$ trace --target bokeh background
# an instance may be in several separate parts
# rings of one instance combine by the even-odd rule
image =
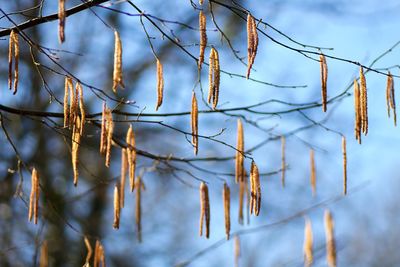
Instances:
[[[190,133],[190,116],[166,116],[162,114],[189,111],[192,91],[197,93],[201,110],[210,110],[201,99],[203,87],[205,97],[208,86],[207,66],[203,67],[200,78],[195,61],[169,40],[131,5],[125,1],[109,1],[66,18],[66,42],[60,46],[57,35],[57,20],[24,30],[27,36],[51,55],[55,61],[84,83],[85,104],[89,113],[101,112],[102,100],[94,92],[98,93],[113,109],[150,116],[116,116],[116,136],[123,138],[130,122],[134,126],[139,149],[163,156],[173,155],[190,161],[157,161],[142,156],[138,156],[138,172],[143,170],[146,189],[143,193],[142,213],[143,243],[138,243],[135,223],[134,194],[127,193],[119,231],[112,229],[113,209],[113,189],[120,172],[120,148],[113,147],[111,168],[104,168],[104,158],[98,154],[99,129],[88,122],[80,154],[80,179],[78,187],[73,187],[70,153],[70,132],[62,127],[62,120],[57,118],[10,114],[1,109],[3,123],[25,163],[39,170],[42,190],[39,225],[34,225],[27,220],[27,203],[30,187],[30,173],[21,167],[23,179],[21,191],[17,190],[21,182],[15,153],[4,134],[0,134],[0,266],[37,266],[39,248],[44,240],[48,241],[50,266],[82,266],[87,253],[82,237],[87,235],[93,244],[98,237],[104,246],[108,266],[173,266],[183,263],[193,266],[231,266],[235,265],[233,240],[225,242],[222,199],[221,195],[223,183],[227,182],[231,188],[232,202],[231,207],[232,231],[239,235],[241,247],[239,266],[303,266],[304,215],[311,219],[314,233],[315,266],[325,266],[323,213],[326,208],[331,210],[335,220],[338,266],[396,266],[400,264],[400,254],[396,252],[400,238],[398,223],[399,218],[398,173],[399,131],[387,117],[385,93],[386,76],[371,72],[366,73],[369,98],[369,132],[360,146],[355,140],[353,132],[354,118],[352,89],[348,89],[360,68],[355,64],[329,58],[328,98],[343,94],[328,105],[328,113],[323,113],[320,106],[299,111],[294,109],[320,102],[319,63],[273,41],[277,41],[293,48],[319,52],[318,49],[298,45],[268,26],[258,25],[269,37],[261,35],[252,78],[280,86],[272,86],[229,75],[222,75],[219,108],[224,109],[247,106],[269,100],[280,100],[253,108],[261,114],[242,111],[200,113],[199,132],[233,146],[236,142],[236,120],[239,115],[244,121],[246,149],[262,143],[252,154],[261,172],[263,201],[260,216],[250,218],[250,224],[237,224],[238,189],[234,182],[234,160],[195,161],[189,136],[164,126],[160,122]],[[242,5],[258,18],[300,43],[332,49],[321,52],[340,58],[369,65],[392,47],[373,67],[399,75],[398,62],[400,47],[394,46],[400,39],[397,33],[400,23],[398,1],[339,1],[335,0],[317,1],[218,1],[223,4],[238,8]],[[0,38],[0,63],[1,104],[18,109],[61,112],[65,72],[36,47],[30,47],[21,37],[20,79],[19,92],[14,96],[7,88],[7,74],[8,36]],[[221,69],[244,76],[247,68],[236,57],[213,23],[208,1],[201,7],[196,1],[132,1],[159,26],[162,31],[194,55],[198,56],[198,11],[192,4],[204,10],[207,16],[208,40],[220,53]],[[21,22],[57,12],[57,1],[0,0],[0,31]],[[229,38],[238,56],[247,61],[246,23],[230,9],[214,2],[212,6],[215,22]],[[199,198],[199,179],[209,182],[211,209],[211,238],[198,237]],[[114,27],[120,33],[123,47],[123,74],[126,87],[115,95],[111,92],[113,67]],[[210,139],[200,138],[198,158],[235,156],[232,148]],[[164,66],[165,92],[163,105],[156,114],[156,61],[149,44],[149,39]],[[342,197],[342,168],[341,137],[339,132],[347,137],[348,172],[348,196]],[[315,149],[317,176],[317,195],[312,197],[309,182],[309,150]],[[286,187],[282,188],[280,179],[281,155],[280,135],[286,135],[286,158],[287,162]],[[68,9],[83,2],[76,0],[68,0]],[[92,88],[98,88],[121,103],[113,100]],[[140,18],[150,37],[145,34]],[[135,104],[123,104],[128,100]]]

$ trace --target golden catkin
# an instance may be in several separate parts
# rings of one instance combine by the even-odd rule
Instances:
[[[206,17],[202,11],[200,11],[199,14],[199,23],[200,41],[200,51],[199,55],[198,68],[201,69],[201,66],[204,61],[204,57],[205,51],[207,44],[206,22]]]
[[[64,99],[63,107],[64,119],[64,127],[68,127],[69,125],[69,110],[70,112],[69,103],[69,96],[70,84],[72,84],[72,80],[70,77],[66,76],[65,77]]]
[[[225,227],[225,231],[227,240],[229,240],[230,236],[230,230],[231,226],[230,219],[230,189],[226,183],[224,183],[223,190],[223,197],[224,209]]]
[[[74,186],[77,186],[79,173],[78,170],[79,159],[78,158],[79,149],[81,138],[81,132],[80,128],[81,124],[80,119],[78,116],[75,121],[75,125],[73,126],[72,135],[72,148],[71,150],[72,158],[73,174],[74,178],[73,180]]]
[[[252,67],[254,63],[257,52],[258,46],[258,35],[256,22],[253,16],[249,13],[248,12],[247,21],[247,30],[248,58],[248,62],[246,78],[248,79],[250,76],[250,72]]]
[[[121,184],[120,193],[120,205],[122,209],[124,207],[125,193],[126,175],[127,170],[128,166],[127,157],[127,148],[122,148],[121,151],[121,173],[120,186]]]
[[[85,123],[86,118],[86,114],[84,106],[83,91],[83,89],[80,83],[78,81],[76,84],[76,89],[79,101],[80,118],[80,134],[83,135],[83,130]]]
[[[59,0],[58,3],[58,13],[59,23],[58,30],[59,42],[62,43],[65,41],[65,20],[66,16],[65,5],[65,0]]]
[[[157,99],[156,112],[161,105],[162,105],[163,99],[164,84],[163,71],[163,66],[158,58],[157,59],[157,64],[156,62],[157,68]]]
[[[93,264],[94,267],[105,267],[105,256],[104,249],[102,245],[99,240],[96,240],[94,255],[94,259]]]
[[[346,144],[346,140],[345,136],[342,136],[342,145],[343,163],[343,194],[346,195],[347,193],[347,153]]]
[[[321,80],[321,90],[322,104],[323,112],[326,112],[327,110],[327,86],[328,70],[325,56],[322,53],[320,56],[320,62]]]
[[[114,188],[114,215],[113,228],[115,229],[119,229],[120,217],[120,205],[121,201],[120,196],[120,189],[118,183]]]
[[[367,135],[368,131],[368,104],[367,89],[366,80],[364,74],[363,68],[361,66],[360,69],[360,88],[361,86],[360,94],[361,114],[361,130],[364,135]]]
[[[68,86],[70,90],[70,102],[69,121],[69,128],[71,129],[74,127],[76,118],[78,113],[78,100],[79,96],[77,92],[77,88],[76,87],[74,91],[72,79],[68,80]]]
[[[48,267],[48,244],[46,240],[42,243],[40,250],[39,267]]]
[[[115,42],[114,59],[113,81],[113,85],[112,89],[115,94],[119,86],[123,88],[125,87],[124,82],[123,84],[122,67],[122,45],[119,33],[116,31],[114,31]]]
[[[9,55],[8,61],[9,65],[8,72],[8,85],[10,90],[13,89],[13,94],[16,94],[17,92],[19,76],[19,53],[20,55],[19,48],[19,38],[17,33],[13,30],[10,32],[9,41],[9,50],[8,57]],[[14,58],[14,85],[12,82],[13,56]]]
[[[336,267],[336,248],[334,234],[334,222],[330,211],[325,209],[324,218],[325,233],[326,239],[326,246],[327,262],[329,267]]]
[[[258,216],[260,211],[261,205],[261,187],[259,177],[259,171],[257,166],[253,160],[251,164],[250,177],[251,192],[250,207],[250,213],[256,215],[254,216]]]
[[[355,117],[355,135],[356,141],[357,139],[360,145],[361,143],[361,112],[360,93],[359,84],[357,80],[355,78],[354,83],[354,97]]]
[[[282,187],[285,187],[285,183],[286,165],[286,160],[285,151],[286,141],[285,136],[281,136],[281,181]]]
[[[127,154],[128,170],[129,176],[130,188],[131,192],[134,190],[135,186],[135,180],[136,162],[135,137],[132,126],[130,125],[127,132],[126,136],[127,150]]]
[[[196,95],[194,91],[192,95],[191,108],[191,122],[192,140],[192,144],[194,148],[194,154],[197,155],[198,151],[198,105]]]
[[[100,147],[100,153],[105,155],[107,143],[107,138],[106,121],[106,111],[107,109],[106,102],[103,102],[102,112],[101,127]]]
[[[312,227],[311,222],[309,218],[306,218],[305,220],[304,239],[303,251],[304,255],[304,266],[307,267],[311,266],[313,263],[313,238]]]
[[[136,186],[136,205],[135,216],[137,232],[137,237],[139,242],[143,241],[142,240],[142,236],[141,229],[142,229],[141,224],[141,191],[143,187],[144,186],[140,176],[138,176],[135,182],[136,183],[135,188]]]
[[[29,205],[29,212],[28,217],[30,222],[34,217],[34,224],[37,224],[38,218],[39,200],[40,196],[39,181],[39,176],[37,171],[36,168],[33,168],[31,176],[31,189]]]
[[[212,103],[213,109],[215,109],[218,103],[219,96],[220,78],[220,68],[219,55],[216,49],[212,47],[210,52],[209,61],[209,88],[208,99],[208,103]]]
[[[89,264],[92,254],[93,254],[93,250],[91,246],[90,242],[86,236],[84,237],[84,241],[87,251],[88,251],[87,254],[85,261],[85,263],[84,267],[90,267],[90,262]]]
[[[310,180],[312,191],[312,195],[315,196],[316,194],[316,177],[315,160],[314,151],[315,150],[311,149],[310,154],[310,171],[311,175],[310,176]]]
[[[114,124],[112,116],[112,113],[110,109],[107,109],[106,112],[106,128],[107,134],[106,151],[106,155],[105,166],[108,167],[110,166],[111,156],[112,138],[113,138]]]
[[[237,145],[236,149],[235,166],[235,182],[237,183],[244,180],[244,154],[243,156],[244,150],[244,137],[242,121],[239,119],[237,121]]]
[[[203,181],[200,185],[200,202],[201,206],[200,211],[200,226],[199,233],[201,237],[203,234],[203,224],[205,220],[205,237],[209,239],[210,231],[210,207],[209,198],[208,187]]]
[[[395,98],[394,83],[392,73],[391,75],[390,71],[388,72],[387,81],[386,93],[387,107],[388,117],[390,117],[390,111],[393,110],[394,125],[396,126],[397,124],[397,120],[396,107]]]

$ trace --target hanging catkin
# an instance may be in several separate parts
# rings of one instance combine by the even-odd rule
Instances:
[[[244,150],[244,137],[242,121],[239,119],[237,121],[237,145],[236,149],[235,166],[235,182],[237,183],[244,180],[244,154],[243,156]]]
[[[9,40],[9,46],[8,61],[9,65],[8,72],[8,86],[11,91],[13,88],[13,94],[16,94],[17,92],[19,76],[19,41],[18,35],[13,29],[10,33]],[[13,57],[14,59],[14,84],[12,81]]]
[[[285,151],[286,141],[285,136],[281,136],[281,181],[282,187],[285,187],[285,180],[286,166]]]
[[[119,86],[123,88],[125,87],[123,82],[122,71],[122,46],[120,36],[118,32],[114,31],[115,42],[114,59],[113,81],[113,85],[112,89],[115,94],[117,90]]]
[[[122,148],[121,151],[121,177],[120,182],[121,186],[120,191],[120,207],[122,208],[124,207],[125,193],[126,174],[128,166],[127,157],[127,148]]]
[[[310,154],[310,173],[311,171],[310,180],[312,191],[312,195],[315,196],[316,194],[316,177],[315,162],[314,151],[315,150],[311,149]]]
[[[239,265],[239,259],[241,254],[240,243],[240,239],[238,235],[235,235],[234,240],[235,240],[234,245],[234,255],[235,263],[235,267],[238,267]]]
[[[135,182],[136,184],[136,205],[135,216],[137,231],[137,237],[139,242],[143,241],[142,240],[141,225],[141,190],[142,190],[144,186],[140,176],[138,176]]]
[[[311,266],[313,263],[313,238],[312,227],[311,222],[309,218],[305,218],[304,240],[303,250],[304,254],[304,266],[307,267]]]
[[[76,84],[76,89],[79,100],[80,119],[80,135],[83,135],[83,129],[85,124],[86,116],[84,105],[83,93],[83,89],[80,83],[78,81]]]
[[[29,205],[29,213],[28,215],[29,221],[32,221],[32,218],[34,218],[34,224],[37,224],[38,218],[39,199],[40,195],[39,188],[39,177],[36,168],[33,168],[31,176],[31,189]]]
[[[257,26],[254,17],[249,13],[248,12],[247,21],[247,34],[248,54],[248,65],[246,77],[247,79],[249,78],[251,69],[254,63],[257,52],[258,46],[258,37]]]
[[[346,144],[346,140],[345,136],[342,136],[342,145],[343,163],[343,194],[346,195],[347,193],[347,155]]]
[[[94,267],[105,267],[105,256],[104,249],[102,245],[99,240],[96,240],[94,255],[94,259],[93,264]]]
[[[65,76],[64,103],[63,102],[64,122],[64,127],[69,127],[70,113],[69,96],[69,92],[72,92],[73,88],[72,80],[69,76]]]
[[[220,68],[219,57],[218,53],[216,49],[212,47],[210,52],[209,61],[209,88],[208,99],[208,103],[212,103],[213,109],[215,109],[218,103],[219,94],[220,80]]]
[[[201,69],[202,64],[204,61],[204,57],[205,51],[207,44],[206,22],[206,17],[202,11],[200,11],[199,14],[199,23],[200,41],[200,51],[199,55],[198,68]]]
[[[39,267],[48,267],[48,244],[46,240],[44,240],[41,246],[40,251]]]
[[[71,78],[70,83],[68,83],[68,86],[70,90],[70,102],[69,121],[69,128],[71,129],[74,127],[76,118],[78,114],[78,107],[79,109],[78,100],[79,97],[76,86],[74,91],[72,80]]]
[[[106,122],[106,111],[107,109],[106,102],[103,102],[102,112],[101,127],[100,147],[100,153],[105,155],[107,143],[107,139]]]
[[[127,132],[126,136],[127,150],[127,155],[128,169],[129,177],[130,189],[132,193],[135,187],[135,180],[136,162],[135,137],[132,125],[130,125]]]
[[[320,62],[321,80],[321,90],[322,104],[323,112],[326,112],[327,108],[327,86],[328,70],[325,56],[322,53],[320,56]]]
[[[162,105],[163,99],[164,84],[163,71],[163,66],[158,58],[157,59],[157,98],[156,112],[161,105]]]
[[[256,215],[254,216],[258,216],[260,211],[261,205],[261,189],[259,177],[259,173],[258,168],[254,161],[253,160],[251,164],[250,177],[251,192],[250,209],[250,213]]]
[[[355,135],[356,141],[357,139],[360,145],[361,143],[361,107],[359,83],[358,82],[355,78],[354,81],[354,97],[355,117],[355,125],[354,127],[355,131]]]
[[[367,135],[368,131],[368,102],[367,91],[366,80],[364,74],[363,67],[360,67],[360,84],[361,88],[360,93],[361,115],[361,130],[364,135]]]
[[[73,180],[74,186],[77,186],[79,173],[78,170],[79,159],[78,158],[79,148],[81,140],[81,132],[80,128],[81,124],[79,116],[77,116],[75,121],[75,125],[73,126],[72,135],[72,147],[71,152],[73,172],[74,179]]]
[[[107,109],[106,112],[106,128],[107,136],[106,149],[106,153],[105,166],[108,167],[110,166],[111,156],[112,138],[113,138],[114,124],[112,116],[112,113],[110,109]]]
[[[203,181],[200,185],[200,202],[201,206],[200,213],[200,228],[199,232],[201,237],[203,234],[203,224],[205,220],[205,237],[209,239],[210,231],[210,208],[209,197],[208,188],[207,186]]]
[[[90,267],[90,260],[93,253],[93,250],[90,244],[90,242],[86,236],[84,237],[84,241],[87,251],[87,253],[85,261],[85,265],[82,267]]]
[[[192,140],[192,144],[194,148],[194,154],[197,155],[198,151],[198,106],[196,96],[194,91],[192,95],[191,108],[191,122]]]
[[[224,183],[223,190],[223,197],[224,209],[225,227],[225,231],[227,240],[229,240],[230,236],[230,226],[231,228],[230,219],[230,189],[226,183]]]
[[[326,247],[327,263],[329,267],[336,267],[336,248],[334,234],[334,224],[332,216],[330,211],[329,210],[325,210],[324,217],[325,232],[326,240]]]
[[[66,16],[65,5],[65,0],[59,0],[58,3],[58,13],[59,23],[58,30],[59,42],[62,43],[65,41],[65,20]]]
[[[391,75],[390,71],[388,72],[387,81],[386,93],[387,107],[388,117],[390,117],[391,110],[393,110],[393,115],[394,123],[395,127],[397,124],[397,120],[396,107],[395,98],[394,83],[392,73]]]
[[[119,229],[120,217],[120,208],[121,210],[120,203],[121,203],[120,192],[119,184],[116,184],[114,188],[114,215],[113,228],[115,229]]]

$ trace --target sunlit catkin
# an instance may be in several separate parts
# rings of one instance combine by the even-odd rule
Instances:
[[[100,145],[100,153],[105,155],[107,143],[107,139],[106,122],[106,111],[107,109],[106,102],[103,102],[102,113],[101,124],[101,128]]]
[[[115,229],[119,229],[120,217],[120,209],[121,209],[120,205],[121,201],[120,196],[120,189],[118,183],[114,188],[114,215],[113,228]]]
[[[356,141],[357,139],[360,145],[361,143],[361,107],[359,83],[358,82],[355,78],[354,80],[354,98],[355,118],[355,125],[354,127]]]
[[[157,64],[156,62],[157,68],[157,99],[156,112],[161,105],[162,105],[163,99],[164,84],[163,71],[163,66],[158,58],[157,59]]]
[[[33,168],[31,176],[31,189],[29,205],[29,213],[28,215],[29,221],[32,221],[32,217],[34,220],[34,224],[37,224],[38,218],[39,199],[40,195],[39,182],[39,176],[37,171],[36,168]]]
[[[79,148],[81,140],[81,132],[80,128],[81,124],[79,116],[78,116],[75,121],[75,125],[73,126],[72,135],[72,147],[71,152],[73,172],[74,179],[73,180],[74,186],[77,186],[79,173],[78,170],[79,159],[78,158]]]
[[[396,107],[395,98],[394,83],[392,73],[391,75],[390,71],[388,72],[387,81],[386,93],[387,107],[388,117],[390,117],[391,110],[393,110],[393,115],[394,123],[395,127],[397,124],[397,120]]]
[[[68,81],[68,86],[70,90],[70,102],[69,121],[69,128],[71,129],[74,127],[76,118],[78,113],[78,98],[79,96],[77,92],[77,88],[75,86],[75,91],[74,89],[72,79],[71,79],[69,80]]]
[[[112,138],[113,138],[114,124],[112,116],[112,113],[110,109],[107,109],[106,112],[106,126],[107,136],[106,149],[106,153],[105,166],[108,167],[110,166],[111,156]]]
[[[102,245],[99,240],[96,240],[94,255],[94,259],[93,264],[94,267],[105,267],[105,254],[104,249]]]
[[[85,235],[84,240],[84,242],[87,250],[87,254],[86,256],[85,263],[84,267],[90,267],[90,260],[93,253],[93,250],[89,240]]]
[[[18,35],[13,29],[10,33],[9,40],[9,46],[8,61],[9,65],[8,72],[8,86],[11,91],[13,88],[13,94],[16,94],[17,92],[19,76],[19,41]],[[12,80],[13,59],[14,57],[14,84]]]
[[[65,76],[65,80],[64,85],[65,83],[64,94],[64,101],[63,105],[64,119],[64,127],[69,127],[70,112],[69,99],[69,93],[72,89],[73,85],[72,84],[72,80],[69,76]]]
[[[205,237],[209,239],[210,231],[210,208],[209,197],[208,188],[207,186],[203,181],[200,185],[200,226],[199,233],[201,237],[203,234],[203,227],[205,221]]]
[[[130,125],[127,132],[126,136],[127,150],[126,157],[127,155],[128,169],[130,188],[131,193],[134,190],[135,186],[135,181],[136,161],[136,155],[135,144],[136,146],[135,135],[132,126],[133,125]]]
[[[206,17],[202,11],[200,11],[199,14],[199,23],[200,41],[200,49],[198,65],[199,69],[201,69],[202,64],[204,61],[204,56],[207,43],[206,23]]]
[[[311,266],[313,262],[313,238],[312,227],[311,222],[309,218],[305,218],[304,239],[303,251],[304,255],[304,266],[307,267]]]
[[[76,84],[76,90],[78,95],[79,101],[80,119],[80,134],[83,135],[83,131],[85,123],[86,118],[86,114],[84,104],[83,93],[83,89],[80,83],[78,81]]]
[[[58,19],[59,17],[58,32],[59,42],[62,43],[65,41],[65,20],[66,16],[65,5],[65,0],[59,0],[58,3]]]
[[[342,145],[343,163],[343,194],[346,195],[347,193],[347,153],[346,144],[346,140],[345,136],[342,136]]]
[[[114,31],[115,42],[114,55],[114,60],[113,81],[113,85],[112,89],[115,94],[117,90],[119,86],[123,88],[125,87],[123,82],[122,69],[122,45],[119,33],[116,31]]]
[[[136,186],[136,205],[135,216],[137,232],[137,237],[139,242],[143,241],[142,240],[142,235],[141,228],[142,230],[141,223],[141,190],[142,190],[144,186],[143,184],[140,176],[138,176],[135,182],[136,183],[135,188]]]
[[[311,149],[310,154],[310,180],[312,191],[312,195],[315,196],[316,194],[316,177],[315,160],[314,151],[315,150]]]
[[[237,121],[237,143],[235,161],[235,182],[237,183],[244,180],[244,154],[243,156],[244,150],[244,137],[242,121],[239,118]]]
[[[253,16],[249,13],[248,12],[247,21],[247,40],[248,50],[247,48],[248,54],[248,62],[246,78],[248,79],[250,75],[251,69],[254,63],[257,52],[258,46],[258,35],[256,22]]]
[[[326,112],[327,108],[327,86],[328,70],[325,56],[322,53],[320,56],[320,62],[321,80],[321,90],[322,104],[323,112]]]
[[[220,78],[220,68],[219,55],[216,49],[215,48],[211,48],[209,59],[209,86],[208,99],[208,104],[209,102],[210,104],[212,100],[212,105],[213,109],[215,109],[218,103],[219,96]]]
[[[48,244],[46,240],[44,240],[41,246],[40,250],[39,267],[48,267]]]
[[[285,182],[286,164],[286,160],[285,151],[286,141],[285,136],[281,136],[281,181],[282,187],[285,187]]]
[[[261,205],[261,187],[259,177],[259,173],[258,168],[254,161],[253,160],[251,164],[250,177],[251,192],[250,207],[250,213],[256,215],[254,216],[258,216],[260,211]]]
[[[120,205],[122,209],[124,207],[125,193],[126,175],[127,170],[128,166],[127,157],[127,148],[122,148],[121,151],[121,171],[120,186],[121,184],[120,193]]]
[[[223,191],[223,197],[224,209],[225,227],[225,231],[227,240],[229,240],[230,236],[230,230],[231,226],[230,219],[230,190],[229,186],[225,183],[224,182]]]
[[[334,222],[330,211],[325,209],[324,218],[325,233],[326,239],[326,251],[327,263],[329,267],[336,267],[336,248],[334,234]]]
[[[198,106],[196,96],[194,91],[192,95],[191,108],[191,122],[192,140],[192,144],[194,148],[194,154],[197,155],[198,151]]]
[[[361,66],[360,69],[360,84],[361,88],[360,93],[361,115],[361,130],[364,135],[367,135],[368,131],[368,104],[367,89],[366,80],[364,74],[363,68]]]

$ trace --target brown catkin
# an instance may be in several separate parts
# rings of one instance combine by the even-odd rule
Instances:
[[[259,177],[259,173],[258,168],[254,161],[252,161],[251,165],[250,176],[251,192],[250,209],[250,213],[256,215],[254,216],[258,216],[260,211],[261,205],[261,189]]]
[[[224,209],[225,227],[225,231],[227,240],[229,240],[230,236],[230,230],[231,226],[230,219],[230,190],[229,186],[225,183],[224,182],[223,191],[223,197]]]
[[[79,159],[78,158],[79,149],[81,138],[81,133],[80,128],[81,124],[80,119],[78,116],[73,127],[72,134],[72,148],[71,150],[72,158],[73,174],[74,178],[73,180],[74,186],[77,186],[79,173],[78,170]]]
[[[355,135],[356,141],[357,139],[360,145],[361,143],[361,112],[360,93],[359,84],[357,80],[355,78],[354,80],[354,98],[355,118],[355,125],[354,127],[355,131]]]
[[[120,219],[120,205],[121,201],[120,196],[120,187],[118,183],[114,188],[114,215],[113,228],[115,229],[119,229]]]
[[[78,96],[76,87],[74,91],[73,84],[72,79],[71,79],[68,84],[68,86],[70,90],[70,102],[69,121],[69,127],[71,130],[74,126],[78,111]]]
[[[207,186],[203,181],[200,185],[200,202],[201,206],[200,213],[200,228],[199,232],[201,237],[203,234],[203,223],[205,220],[205,234],[206,238],[209,238],[210,232],[210,208],[209,197],[208,188]]]
[[[29,212],[28,217],[30,222],[34,217],[34,224],[37,224],[38,218],[39,199],[40,195],[39,188],[39,177],[36,168],[33,168],[31,176],[31,189],[29,205]]]
[[[119,33],[116,31],[114,31],[115,42],[114,59],[113,81],[113,85],[112,89],[115,94],[119,86],[123,88],[125,87],[124,82],[123,84],[122,67],[122,45]]]
[[[9,51],[8,55],[9,57],[8,61],[9,65],[8,72],[8,85],[10,90],[13,89],[13,94],[16,94],[17,92],[19,76],[19,53],[20,55],[19,48],[19,38],[17,33],[13,30],[10,32],[9,41]],[[14,58],[14,85],[12,82],[12,70],[13,56]]]
[[[163,66],[158,58],[157,59],[157,64],[156,62],[157,68],[157,99],[156,112],[161,105],[162,105],[163,99],[164,84],[163,71]]]
[[[194,148],[194,154],[197,155],[198,151],[198,105],[195,92],[194,91],[192,95],[191,108],[191,122],[192,140],[192,144]]]
[[[204,61],[204,57],[205,51],[207,44],[206,22],[206,17],[202,11],[200,11],[199,14],[199,23],[200,41],[200,51],[199,55],[198,68],[201,69],[201,66]]]
[[[334,234],[334,222],[330,211],[329,210],[325,210],[324,217],[325,232],[326,240],[326,251],[327,263],[329,267],[336,267],[336,248]]]
[[[83,91],[83,89],[80,83],[78,81],[76,84],[76,90],[78,95],[79,101],[80,118],[80,135],[83,135],[83,130],[85,123],[86,118],[86,114],[84,106]]]
[[[256,22],[253,16],[249,13],[248,12],[247,21],[247,30],[248,58],[248,62],[246,78],[249,79],[251,69],[254,63],[257,52],[258,46],[258,35]]]
[[[236,149],[235,166],[235,182],[237,183],[244,180],[244,154],[243,156],[244,150],[244,137],[242,121],[239,119],[237,121],[237,145]]]
[[[59,0],[58,3],[58,15],[59,21],[58,32],[59,42],[62,43],[65,41],[65,20],[66,16],[65,5],[65,0]]]
[[[325,56],[322,53],[320,56],[320,62],[321,80],[321,90],[322,104],[323,112],[326,112],[327,110],[327,84],[328,72],[326,60]]]
[[[286,164],[286,160],[285,151],[286,141],[285,136],[281,136],[281,182],[283,189],[285,186],[285,182]]]
[[[89,264],[92,254],[93,254],[93,250],[90,243],[89,239],[85,236],[84,238],[84,242],[87,250],[88,251],[87,254],[85,261],[85,263],[84,267],[90,267],[90,262]]]
[[[387,78],[386,99],[387,101],[387,107],[388,117],[390,117],[390,111],[393,110],[394,125],[396,126],[397,124],[397,120],[396,107],[395,98],[394,83],[392,74],[391,74],[389,70]]]
[[[310,176],[310,180],[312,191],[312,195],[315,196],[316,194],[316,177],[315,160],[314,151],[315,150],[311,149],[310,154],[310,171],[311,175]]]
[[[41,245],[40,252],[39,267],[48,267],[48,243],[45,239]]]
[[[138,176],[135,182],[136,184],[136,205],[135,216],[137,231],[137,237],[139,242],[143,241],[142,240],[141,225],[141,191],[143,187],[143,184],[140,176]]]
[[[96,240],[94,255],[94,259],[93,264],[94,267],[105,267],[105,256],[104,249],[102,245],[99,240]]]
[[[64,127],[68,127],[69,125],[69,113],[70,109],[69,104],[69,96],[70,84],[72,84],[72,80],[70,77],[66,76],[65,77],[64,99],[63,107],[64,117]]]
[[[124,207],[125,193],[126,175],[127,170],[128,166],[127,157],[127,150],[126,148],[122,148],[121,151],[121,177],[120,182],[121,186],[120,191],[120,205],[122,209]]]
[[[127,132],[126,137],[127,148],[127,152],[126,157],[127,155],[128,169],[129,177],[130,189],[132,193],[135,187],[135,180],[136,162],[135,137],[132,125],[130,125]]]
[[[105,155],[107,143],[107,139],[106,122],[106,111],[107,109],[106,102],[103,102],[102,112],[101,127],[100,147],[100,153]]]
[[[234,240],[235,241],[234,244],[234,255],[235,267],[238,267],[239,265],[239,259],[241,255],[240,243],[240,239],[238,235],[235,235]]]
[[[220,68],[219,55],[216,49],[212,47],[210,52],[209,61],[209,88],[208,99],[208,103],[212,103],[213,109],[215,109],[218,103],[219,96],[220,78]]]
[[[345,136],[342,136],[342,145],[343,163],[343,194],[346,195],[347,193],[347,153],[346,144],[346,140]]]
[[[304,251],[304,266],[307,267],[311,266],[313,263],[313,238],[312,227],[311,222],[309,218],[305,218],[304,238],[303,253]]]
[[[108,167],[110,166],[111,156],[112,138],[113,138],[114,124],[112,116],[112,113],[110,109],[107,109],[106,112],[106,128],[107,134],[106,151],[106,155],[105,166]]]
[[[367,135],[368,131],[368,104],[367,89],[366,80],[364,74],[363,68],[361,66],[360,69],[360,83],[361,89],[360,93],[361,115],[361,130],[364,135]]]

